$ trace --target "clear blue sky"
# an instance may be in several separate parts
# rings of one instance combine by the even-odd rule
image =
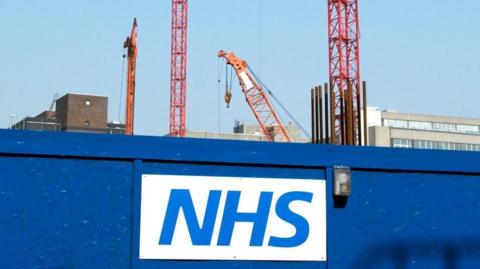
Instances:
[[[0,127],[7,127],[10,113],[16,114],[17,120],[47,109],[55,93],[80,92],[109,96],[109,120],[118,120],[123,43],[130,30],[133,16],[139,19],[139,46],[136,113],[136,134],[163,135],[168,131],[170,55],[170,0],[129,0],[80,1],[54,0],[0,0],[0,50],[2,54],[0,69]],[[480,39],[480,0],[407,0],[401,1],[359,0],[361,17],[362,77],[369,82],[369,105],[409,112],[480,117],[480,56],[478,52]],[[251,0],[245,1],[223,0],[190,0],[189,13],[188,90],[187,127],[193,130],[218,131],[218,64],[216,54],[219,49],[233,50],[246,60],[305,127],[309,127],[309,87],[327,79],[327,33],[326,0]],[[234,119],[255,122],[236,81],[232,105],[228,111],[222,101],[221,114],[221,131],[231,131]]]

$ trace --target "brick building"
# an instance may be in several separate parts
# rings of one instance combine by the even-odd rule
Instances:
[[[11,129],[17,129],[41,131],[56,131],[79,132],[105,133],[116,134],[124,134],[124,125],[117,122],[108,123],[108,97],[103,96],[69,93],[58,99],[55,104],[55,111],[45,111],[34,117],[28,117],[13,125]]]

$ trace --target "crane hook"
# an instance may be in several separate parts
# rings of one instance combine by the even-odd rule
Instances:
[[[224,101],[225,99],[227,110],[230,106],[230,103],[232,98],[232,94],[231,90],[232,86],[232,79],[233,71],[231,66],[230,69],[230,78],[229,80],[228,64],[226,64],[225,72],[226,70],[225,77],[225,82],[226,80],[225,86],[225,90]]]
[[[230,103],[232,98],[232,95],[231,90],[227,89],[225,93],[225,94],[224,98],[228,109],[230,107]]]

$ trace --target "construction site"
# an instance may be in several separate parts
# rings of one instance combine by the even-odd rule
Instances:
[[[161,25],[162,42],[168,42],[169,54],[161,59],[169,65],[168,83],[149,90],[160,79],[151,68],[159,59],[141,53],[154,47],[152,33],[143,30],[142,22],[151,24],[150,17],[128,17],[129,28],[116,29],[129,35],[115,48],[103,47],[112,54],[103,59],[90,54],[109,34],[100,29],[87,52],[76,57],[98,61],[98,66],[89,65],[77,82],[62,77],[60,71],[53,72],[54,61],[36,67],[39,75],[52,64],[51,85],[60,85],[48,99],[45,94],[18,92],[25,102],[22,108],[8,103],[8,128],[0,131],[0,255],[0,268],[237,268],[241,269],[284,268],[390,268],[394,269],[427,268],[480,268],[480,154],[480,118],[471,113],[433,113],[454,106],[453,96],[451,104],[435,103],[439,110],[422,108],[410,113],[383,107],[397,103],[389,101],[377,108],[379,100],[390,100],[402,95],[389,89],[414,90],[424,84],[407,85],[401,75],[392,75],[396,80],[388,82],[361,67],[371,57],[392,62],[398,51],[386,60],[379,48],[364,54],[363,5],[381,5],[360,0],[328,0],[303,4],[322,8],[293,14],[290,28],[282,28],[281,23],[289,18],[272,16],[268,7],[276,2],[259,0],[258,4],[229,3],[217,9],[233,9],[219,14],[200,14],[202,3],[185,0],[170,0],[168,4],[168,27]],[[196,24],[211,22],[209,15],[219,18],[226,32],[196,32]],[[189,59],[192,51],[201,56],[214,49],[216,54],[209,54],[209,68]],[[118,95],[95,90],[110,84],[119,85]],[[306,49],[277,49],[269,44],[292,43]],[[119,65],[103,72],[100,67],[109,56]],[[313,26],[305,17],[318,12],[323,23]],[[121,70],[119,83],[109,81],[111,70]],[[287,15],[293,3],[278,2]],[[92,23],[86,19],[78,29],[81,34]],[[190,40],[196,38],[208,40],[205,48]],[[159,100],[151,92],[162,92],[168,99]],[[235,22],[248,30],[235,32]],[[417,77],[428,81],[427,69]],[[158,111],[168,109],[168,116],[160,117]],[[241,14],[240,7],[257,13]],[[383,34],[366,35],[381,40]],[[405,102],[419,102],[413,95]],[[30,85],[30,79],[26,79],[18,85]],[[265,24],[274,25],[264,32]],[[317,38],[310,38],[312,28]]]
[[[439,116],[424,114],[425,118],[436,117],[438,124],[455,125],[449,129],[421,128],[404,125],[400,128],[447,132],[441,137],[437,134],[425,134],[421,141],[432,142],[428,145],[419,147],[413,144],[416,137],[405,136],[391,137],[384,133],[375,132],[376,128],[384,126],[384,121],[369,121],[368,112],[372,110],[372,117],[376,117],[373,106],[369,110],[367,102],[367,82],[361,80],[360,36],[359,9],[356,0],[334,6],[335,0],[328,4],[325,29],[319,29],[325,36],[328,57],[325,62],[321,62],[316,78],[307,83],[311,88],[295,89],[295,96],[302,96],[303,103],[291,103],[288,96],[278,95],[263,82],[246,59],[247,55],[237,55],[232,51],[224,51],[219,48],[217,53],[218,65],[216,72],[218,88],[210,92],[218,91],[217,115],[206,118],[200,125],[206,127],[198,128],[199,124],[195,121],[193,129],[187,125],[188,105],[198,107],[198,97],[187,99],[188,38],[189,27],[188,12],[188,1],[173,1],[171,6],[170,45],[169,103],[163,102],[163,107],[169,107],[168,116],[161,128],[169,131],[157,135],[164,136],[217,139],[245,140],[271,142],[304,143],[394,147],[410,147],[440,149],[457,149],[475,150],[480,147],[479,126],[475,118]],[[119,96],[110,96],[99,113],[94,106],[76,104],[68,108],[66,102],[57,104],[60,95],[56,93],[48,110],[25,112],[36,116],[15,117],[15,109],[9,117],[9,129],[45,131],[74,131],[134,135],[134,119],[151,123],[151,119],[144,120],[135,112],[138,46],[137,45],[139,26],[135,17],[129,35],[123,43],[121,87]],[[84,99],[95,99],[98,93],[79,94],[74,92],[65,92],[65,96],[72,95],[80,96]],[[267,4],[259,2],[258,9],[258,28],[262,27],[262,11]],[[221,121],[222,113],[231,114],[237,111],[236,119],[229,122]],[[114,108],[108,105],[118,103],[112,100],[119,98],[117,115],[111,120]],[[291,111],[307,105],[311,108],[307,111],[303,108],[303,115]],[[465,134],[467,141],[455,137],[457,124],[459,132]],[[461,132],[462,122],[472,122],[465,127],[473,130],[466,132]],[[66,122],[67,113],[61,110],[69,111],[69,118],[77,118],[76,123]],[[407,139],[411,144],[400,146],[397,139]],[[388,142],[378,142],[382,134]],[[218,120],[218,130],[212,131],[214,125]],[[369,139],[370,128],[375,138]],[[193,111],[192,115],[196,117],[197,111]],[[255,62],[261,66],[258,58]]]
[[[360,80],[360,48],[358,9],[356,2],[335,6],[330,4],[328,12],[328,45],[329,49],[328,82],[311,90],[311,131],[307,131],[284,105],[253,71],[247,60],[239,57],[233,52],[219,50],[217,57],[224,62],[225,77],[221,79],[219,74],[218,80],[219,86],[223,83],[225,104],[228,109],[233,95],[232,90],[239,84],[241,93],[237,92],[235,96],[243,93],[247,105],[257,125],[254,131],[239,139],[248,139],[249,134],[253,140],[273,142],[304,142],[352,145],[367,145],[366,125],[361,121],[367,119],[366,112],[362,114],[362,107],[366,107],[366,83]],[[187,125],[187,101],[188,9],[188,1],[173,1],[171,23],[171,55],[169,136],[176,137],[200,136],[198,132],[189,132]],[[134,135],[136,81],[138,48],[138,25],[136,17],[132,23],[131,33],[123,44],[126,66],[125,97],[124,132],[107,131],[107,133],[123,133],[127,135]],[[60,96],[56,95],[49,110],[45,111],[47,117],[38,116],[24,119],[20,122],[11,124],[11,128],[18,129],[43,130],[37,126],[45,126],[45,130],[52,130],[48,124],[41,124],[43,120],[51,120],[57,116],[63,124],[57,129],[55,125],[53,130],[73,131],[73,128],[66,128],[62,110],[66,106],[56,102]],[[100,117],[88,103],[82,107],[67,109],[80,112],[69,117],[85,118],[74,126],[77,130],[105,132],[107,121],[104,114]],[[30,129],[26,123],[36,119],[41,122]],[[102,124],[90,125],[92,119],[102,117]],[[59,107],[60,112],[53,111],[54,107]],[[216,135],[205,135],[205,138],[212,138]],[[84,94],[84,99],[94,98]],[[308,95],[308,89],[304,89],[304,94]],[[216,137],[223,137],[219,132]],[[121,124],[113,122],[109,125]],[[89,110],[93,113],[87,116]]]

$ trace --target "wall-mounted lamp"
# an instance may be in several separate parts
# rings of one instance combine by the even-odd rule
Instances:
[[[335,167],[334,168],[334,194],[335,196],[346,197],[350,196],[352,191],[351,176],[351,169],[348,167],[341,166],[337,166]]]

